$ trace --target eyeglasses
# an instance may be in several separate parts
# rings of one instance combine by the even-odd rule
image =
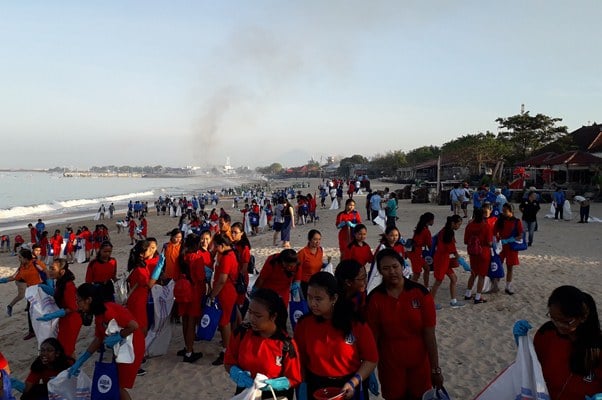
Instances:
[[[570,328],[574,326],[577,322],[577,320],[575,319],[571,319],[567,321],[563,321],[557,320],[551,317],[550,313],[549,312],[545,314],[552,322],[555,326],[563,328]]]

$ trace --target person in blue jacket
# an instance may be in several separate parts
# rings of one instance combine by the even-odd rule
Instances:
[[[553,194],[553,200],[555,208],[555,215],[554,220],[558,220],[560,216],[561,221],[563,218],[563,208],[565,200],[566,199],[564,191],[559,187],[557,187],[555,192]]]

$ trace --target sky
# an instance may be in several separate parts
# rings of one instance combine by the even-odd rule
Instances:
[[[277,161],[284,166],[304,165],[309,159],[325,162],[327,156],[345,157],[360,153],[368,158],[396,150],[408,151],[424,145],[440,145],[459,136],[497,130],[496,118],[519,114],[522,103],[530,113],[562,118],[569,131],[602,120],[602,30],[599,23],[602,7],[599,0],[419,1],[408,0],[222,1],[18,1],[0,0],[0,168],[49,168],[57,166],[84,168],[105,165],[205,166],[225,164],[227,156],[232,166],[265,166]]]

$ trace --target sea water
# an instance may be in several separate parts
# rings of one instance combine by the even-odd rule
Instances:
[[[224,188],[234,188],[251,179],[246,179],[224,176],[195,176],[179,178],[106,177],[65,177],[61,174],[41,172],[0,172],[0,224],[6,227],[7,223],[30,220],[35,223],[38,218],[57,218],[65,214],[95,212],[103,203],[108,212],[109,203],[113,203],[117,209],[122,208],[131,200],[149,201],[151,203],[160,196],[174,196],[191,195],[204,192],[211,189],[218,191]]]

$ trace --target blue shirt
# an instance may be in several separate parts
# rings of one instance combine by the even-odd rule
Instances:
[[[565,201],[565,196],[563,191],[555,191],[553,194],[553,198],[557,206],[563,206],[563,205]]]
[[[371,209],[376,211],[379,210],[380,210],[381,200],[381,196],[376,193],[374,193],[371,198],[370,201]]]

